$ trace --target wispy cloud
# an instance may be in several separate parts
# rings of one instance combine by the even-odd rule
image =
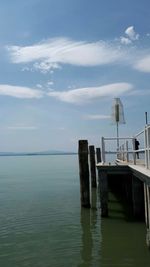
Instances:
[[[127,83],[113,83],[115,84],[110,84],[102,86],[96,87],[94,87],[80,88],[67,91],[52,91],[48,93],[49,96],[58,99],[58,100],[70,103],[87,103],[92,101],[93,100],[99,99],[105,97],[112,97],[121,95],[133,89],[133,87],[131,84]]]
[[[0,95],[9,96],[17,98],[25,99],[36,98],[41,98],[43,96],[43,92],[39,90],[30,88],[28,87],[15,86],[11,85],[4,84],[0,84]]]
[[[16,126],[8,126],[7,129],[12,130],[28,130],[26,131],[30,130],[28,131],[33,130],[37,130],[38,128],[39,127],[31,126],[25,126],[20,125]]]
[[[139,40],[140,35],[135,31],[134,26],[128,26],[124,32],[124,35],[114,41],[110,42],[99,41],[95,42],[80,41],[76,41],[68,38],[54,38],[46,40],[45,41],[28,46],[16,46],[14,45],[6,47],[12,63],[17,64],[22,64],[22,70],[32,71],[39,71],[44,74],[48,72],[53,73],[57,69],[61,69],[63,64],[70,64],[70,65],[86,67],[99,66],[109,64],[124,64],[137,70],[145,72],[150,72],[150,54],[146,48],[138,47],[132,45],[135,41]]]
[[[111,118],[111,116],[107,115],[92,114],[90,114],[92,115],[88,114],[90,115],[86,115],[85,114],[84,119],[89,120],[106,120]]]
[[[32,46],[7,46],[7,49],[10,55],[11,61],[14,63],[33,63],[33,67],[43,72],[46,72],[50,70],[60,68],[60,64],[70,64],[80,66],[93,66],[107,64],[117,62],[121,60],[124,55],[124,51],[121,50],[119,46],[117,48],[115,45],[106,43],[102,41],[96,42],[91,42],[75,41],[68,38],[56,38],[54,39],[50,39],[41,43],[30,45]]]
[[[149,73],[150,71],[150,51],[149,53],[144,55],[143,58],[141,55],[141,58],[135,62],[133,66],[134,66],[135,69],[142,72],[146,72]]]

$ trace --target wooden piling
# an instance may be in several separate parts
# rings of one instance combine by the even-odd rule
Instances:
[[[88,156],[88,141],[86,140],[79,140],[78,147],[79,165],[80,181],[80,185],[81,201],[81,205],[84,207],[89,208],[90,206],[90,192],[89,177],[89,173]]]
[[[90,166],[91,178],[91,184],[92,188],[96,188],[97,187],[96,176],[96,170],[95,155],[95,149],[93,145],[90,145],[89,148]]]
[[[99,180],[99,185],[100,195],[100,199],[101,215],[103,217],[108,217],[108,181],[107,172],[105,171],[98,170]]]
[[[96,153],[97,163],[100,163],[101,161],[101,149],[100,148],[96,148]]]

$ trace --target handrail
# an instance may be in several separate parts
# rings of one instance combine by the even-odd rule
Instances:
[[[107,137],[108,138],[103,137],[105,141],[106,140],[118,140],[116,139],[122,140],[126,140],[130,139],[130,140],[134,138],[132,137],[118,137],[120,138],[114,137],[109,138]]]
[[[150,167],[150,125],[145,125],[144,129],[136,134],[132,137],[102,137],[102,160],[104,163],[106,159],[105,156],[106,153],[113,152],[114,154],[114,149],[112,150],[105,150],[107,140],[108,141],[115,141],[119,140],[121,144],[118,151],[117,149],[115,152],[116,154],[118,159],[129,161],[129,155],[132,154],[133,158],[133,164],[137,164],[137,157],[138,153],[143,152],[144,152],[145,160],[145,167],[149,169]],[[141,148],[137,150],[135,148],[135,139],[140,136],[140,139],[144,145],[144,148]],[[131,144],[131,148],[129,148],[129,141]]]
[[[135,135],[135,137],[137,137],[144,133],[144,130]]]

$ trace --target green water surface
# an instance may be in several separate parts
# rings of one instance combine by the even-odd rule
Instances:
[[[146,267],[150,266],[150,253],[146,246],[145,239],[146,231],[144,223],[133,222],[129,222],[125,220],[122,208],[117,202],[113,208],[108,219],[101,219],[99,206],[95,192],[93,192],[92,199],[93,204],[92,209],[80,209],[80,194],[78,168],[78,160],[76,155],[56,156],[1,157],[0,158],[0,267],[86,267],[123,266]]]

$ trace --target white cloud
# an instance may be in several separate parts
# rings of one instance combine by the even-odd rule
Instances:
[[[120,39],[122,44],[123,44],[127,45],[132,43],[132,42],[129,38],[125,37],[121,37]]]
[[[52,91],[48,93],[49,96],[58,99],[58,100],[70,103],[87,103],[93,101],[91,100],[96,100],[101,98],[104,97],[112,97],[121,95],[131,90],[132,90],[133,86],[131,84],[127,83],[113,83],[115,84],[110,84],[102,86],[96,87],[94,87],[80,88],[67,91]]]
[[[95,114],[93,115],[88,115],[84,116],[85,119],[90,120],[102,120],[109,119],[112,117],[108,115],[101,115]]]
[[[115,46],[102,41],[96,42],[91,42],[74,41],[67,38],[58,38],[54,39],[50,39],[44,42],[32,45],[33,46],[8,46],[7,49],[10,55],[12,63],[29,63],[34,62],[34,68],[44,72],[54,69],[59,68],[61,64],[70,64],[80,66],[93,66],[107,64],[117,62],[121,60],[124,55],[124,51],[121,51],[120,47],[115,47]]]
[[[130,40],[134,41],[139,39],[139,34],[135,32],[134,27],[135,26],[132,26],[128,27],[125,31],[125,33]]]
[[[40,90],[33,89],[26,87],[16,86],[4,84],[0,84],[0,95],[9,96],[19,98],[23,98],[21,99],[28,98],[26,99],[35,98],[40,98],[44,95],[43,94]]]
[[[135,26],[131,26],[127,28],[124,33],[125,33],[125,36],[121,36],[120,39],[121,44],[129,45],[130,44],[134,41],[138,40],[139,38],[139,34],[135,32],[134,27]]]
[[[54,82],[52,81],[48,81],[47,84],[47,86],[51,86],[54,85]]]
[[[142,59],[137,60],[134,64],[134,68],[140,71],[149,73],[150,71],[150,54],[146,54],[148,55],[143,55],[145,56],[140,58]]]

